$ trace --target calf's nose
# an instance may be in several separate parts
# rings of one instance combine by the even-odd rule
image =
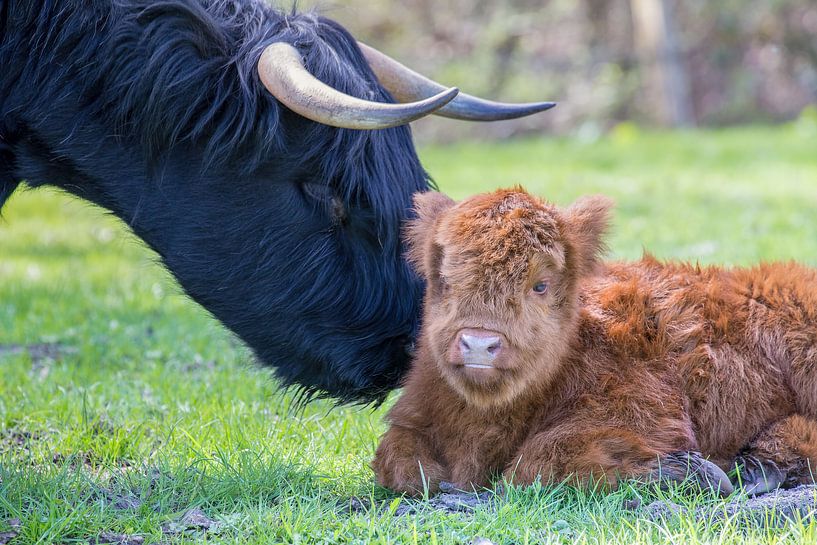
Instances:
[[[487,331],[471,330],[460,332],[459,336],[458,345],[460,353],[465,364],[489,365],[498,355],[502,349],[502,338],[495,333]]]

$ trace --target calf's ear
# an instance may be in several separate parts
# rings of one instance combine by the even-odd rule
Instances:
[[[614,203],[611,198],[601,195],[591,195],[579,199],[564,211],[564,215],[567,226],[567,237],[571,242],[577,255],[576,263],[580,275],[590,274],[595,268],[599,260],[606,250],[604,237],[609,227],[611,213]]]
[[[451,198],[439,192],[433,191],[418,193],[414,194],[414,209],[416,216],[408,222],[404,234],[408,249],[407,258],[417,272],[428,280],[434,277],[439,268],[442,250],[434,241],[434,237],[441,214],[456,203]]]

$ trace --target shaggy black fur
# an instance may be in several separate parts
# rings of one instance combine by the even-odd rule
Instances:
[[[351,36],[335,22],[310,14],[283,14],[255,0],[0,0],[0,207],[21,180],[33,187],[49,183],[103,206],[121,218],[156,251],[187,292],[253,348],[262,361],[273,366],[285,385],[298,384],[311,394],[327,394],[344,401],[376,401],[397,384],[407,364],[406,345],[415,335],[422,286],[402,258],[399,230],[415,191],[429,189],[429,179],[418,161],[407,126],[378,131],[341,130],[310,122],[282,107],[261,86],[254,67],[265,46],[274,41],[290,42],[303,53],[309,71],[335,88],[359,97],[386,102],[393,100],[377,82]]]

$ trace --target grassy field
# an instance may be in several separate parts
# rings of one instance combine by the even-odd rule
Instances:
[[[0,543],[15,533],[10,543],[76,543],[116,534],[141,536],[145,542],[282,543],[465,543],[476,535],[501,543],[763,543],[815,543],[817,538],[816,522],[789,523],[779,527],[743,527],[736,522],[708,523],[685,518],[654,523],[622,509],[622,502],[651,492],[628,485],[612,494],[587,494],[564,488],[514,489],[471,514],[454,515],[423,508],[408,516],[391,516],[402,500],[375,486],[368,464],[382,430],[383,409],[334,408],[321,401],[296,412],[265,371],[254,367],[247,351],[201,309],[187,300],[147,250],[115,220],[90,205],[50,191],[17,192],[0,221]],[[797,259],[817,266],[817,150],[814,137],[790,126],[673,134],[644,133],[625,126],[600,141],[532,140],[494,145],[468,144],[422,150],[423,160],[442,190],[456,197],[518,183],[563,205],[591,191],[609,194],[619,202],[610,246],[612,258],[636,258],[647,248],[659,257],[741,265],[763,259]],[[178,522],[183,514],[196,507],[215,525],[205,532],[206,522]],[[349,510],[351,497],[370,498],[378,508]],[[677,496],[674,501],[718,505],[715,498]]]

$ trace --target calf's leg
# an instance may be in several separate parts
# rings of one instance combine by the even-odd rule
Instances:
[[[395,491],[415,496],[421,495],[425,492],[433,493],[439,490],[439,482],[447,478],[445,468],[435,460],[433,447],[428,439],[422,433],[410,428],[394,425],[382,437],[371,465],[375,473],[378,484]]]
[[[761,494],[781,486],[788,487],[817,482],[817,420],[800,415],[792,415],[772,424],[753,439],[746,449],[736,460],[740,482],[749,494]]]
[[[546,482],[560,481],[566,479],[582,486],[588,486],[598,482],[615,487],[620,479],[634,479],[651,482],[681,482],[689,480],[703,487],[711,489],[724,495],[730,494],[733,490],[728,478],[722,470],[695,452],[672,449],[669,453],[649,438],[626,428],[608,427],[580,433],[569,425],[543,431],[527,439],[503,473],[507,480],[519,484],[529,484],[540,478]]]

